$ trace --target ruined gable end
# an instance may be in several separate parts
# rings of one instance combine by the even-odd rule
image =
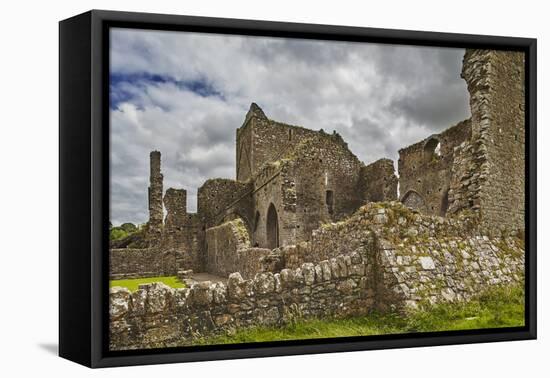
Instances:
[[[255,121],[269,121],[261,108],[256,103],[252,103],[246,115],[242,126],[236,130],[236,160],[237,164],[236,169],[238,181],[247,181],[253,176],[253,145],[254,141],[253,130]]]
[[[362,194],[364,203],[370,202],[391,201],[397,200],[397,190],[398,180],[395,174],[393,161],[389,159],[380,159],[366,166],[361,167],[358,191]]]
[[[459,159],[456,150],[471,138],[471,120],[467,119],[437,134],[432,135],[419,142],[399,150],[398,173],[399,171],[400,198],[403,203],[427,214],[445,216],[448,211],[453,199],[451,190],[453,186],[453,169]]]
[[[261,119],[268,119],[263,111],[257,104],[253,102],[250,106],[249,110],[246,115],[244,124],[245,124],[253,117],[257,117]]]
[[[262,109],[257,104],[252,103],[242,126],[237,131],[237,149],[236,153],[237,169],[237,181],[246,181],[256,176],[265,165],[278,160],[290,152],[307,139],[323,133],[317,131],[268,119]]]

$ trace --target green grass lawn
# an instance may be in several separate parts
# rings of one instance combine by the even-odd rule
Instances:
[[[173,288],[184,288],[185,284],[179,280],[176,276],[167,276],[165,277],[155,277],[135,279],[111,280],[110,283],[110,287],[120,286],[128,288],[131,292],[138,290],[139,285],[142,284],[157,282],[161,282]]]
[[[202,344],[224,344],[287,340],[325,338],[403,333],[509,327],[524,326],[524,291],[522,286],[513,287],[492,289],[484,293],[467,303],[433,305],[421,311],[416,311],[405,317],[395,314],[372,314],[367,316],[347,319],[321,320],[316,319],[299,321],[284,327],[256,327],[238,331],[234,334],[206,338],[198,341]]]

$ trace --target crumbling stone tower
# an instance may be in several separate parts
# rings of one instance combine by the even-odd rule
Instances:
[[[158,244],[159,241],[162,235],[163,223],[163,176],[161,172],[161,153],[158,151],[152,151],[150,154],[150,184],[148,190],[149,213],[149,217],[147,235],[147,239],[150,246]]]
[[[470,95],[470,104],[472,112],[472,138],[469,146],[475,162],[469,165],[477,168],[475,173],[465,167],[455,166],[455,181],[452,186],[456,209],[467,204],[465,200],[479,213],[481,227],[487,233],[492,234],[504,231],[523,229],[525,224],[524,212],[525,208],[525,118],[524,110],[525,102],[525,57],[523,52],[488,50],[467,50],[465,55],[462,76],[467,82]],[[461,157],[458,153],[458,158],[468,158],[469,154],[465,150]]]

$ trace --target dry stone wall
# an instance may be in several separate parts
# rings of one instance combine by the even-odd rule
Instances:
[[[513,233],[496,237],[482,236],[478,231],[478,218],[474,212],[465,212],[455,217],[426,216],[412,210],[399,203],[394,202],[385,204],[375,203],[364,206],[352,217],[344,222],[325,225],[315,232],[311,241],[275,251],[264,260],[264,270],[274,270],[282,267],[293,268],[305,262],[316,262],[339,255],[374,250],[376,265],[374,277],[377,296],[384,299],[376,300],[380,308],[416,307],[427,302],[433,303],[448,300],[468,300],[473,295],[493,285],[520,283],[524,280],[524,243],[521,233]]]
[[[357,215],[373,234],[376,241],[376,295],[387,299],[378,301],[381,308],[396,309],[416,308],[425,304],[446,301],[464,301],[494,285],[521,284],[524,279],[524,265],[525,257],[524,242],[520,233],[511,233],[496,237],[490,237],[480,234],[478,225],[479,219],[474,212],[464,212],[455,217],[426,216],[410,210],[398,203],[367,205],[360,210]]]
[[[185,289],[173,289],[161,283],[140,285],[139,290],[133,293],[124,288],[112,288],[110,292],[110,350],[120,350],[170,347],[192,345],[199,338],[210,335],[231,333],[238,329],[258,325],[280,325],[306,317],[340,317],[364,315],[374,306],[373,292],[368,287],[368,268],[363,256],[358,253],[315,264],[307,263],[296,269],[285,269],[279,273],[259,273],[252,279],[244,280],[239,273],[231,274],[226,285],[219,283],[202,282]]]
[[[465,212],[456,217],[445,218],[425,215],[412,211],[398,202],[372,203],[362,207],[348,220],[326,225],[317,231],[314,241],[301,244],[293,249],[275,251],[262,260],[268,262],[280,259],[277,272],[264,271],[247,280],[243,279],[240,273],[230,273],[227,284],[203,282],[186,289],[172,289],[161,284],[142,285],[134,294],[123,288],[112,288],[110,294],[110,347],[114,350],[190,345],[199,338],[216,334],[231,333],[238,329],[258,325],[280,325],[296,319],[315,317],[329,318],[364,315],[373,310],[384,311],[409,311],[430,303],[463,301],[491,286],[524,282],[524,241],[516,234],[490,238],[476,234],[477,216]],[[299,255],[292,252],[301,250]]]
[[[391,202],[387,203],[370,203],[362,207],[354,214],[344,221],[324,224],[318,229],[313,232],[311,241],[272,251],[271,260],[279,259],[283,267],[296,267],[305,262],[316,262],[342,254],[348,254],[360,250],[370,243],[372,238],[381,239],[404,240],[421,235],[425,237],[445,237],[449,236],[460,237],[467,235],[474,235],[477,225],[477,221],[474,215],[466,213],[454,218],[447,218],[423,215],[408,208],[399,202]]]
[[[398,295],[406,307],[415,308],[425,303],[433,304],[444,301],[464,301],[494,285],[522,283],[524,278],[524,253],[522,241],[516,237],[511,237],[490,239],[486,237],[477,236],[465,238],[456,237],[438,238],[430,237],[420,242],[396,243],[381,241],[381,261],[383,286]]]

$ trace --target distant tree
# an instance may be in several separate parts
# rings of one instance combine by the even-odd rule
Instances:
[[[129,236],[142,231],[141,224],[139,227],[134,224],[129,222],[121,224],[120,226],[113,226],[110,221],[110,240],[113,241],[123,239]]]
[[[132,224],[134,223],[123,223],[120,227],[120,228],[129,233],[135,232],[137,229],[136,225]]]

